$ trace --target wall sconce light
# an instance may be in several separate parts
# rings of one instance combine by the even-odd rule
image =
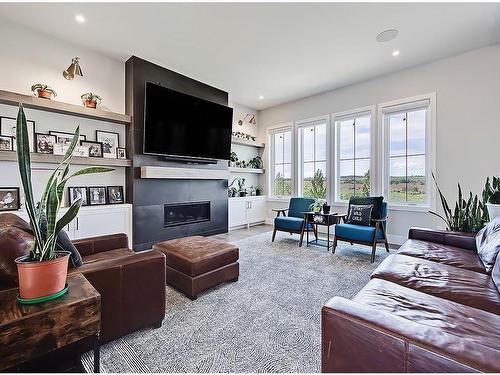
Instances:
[[[245,121],[246,120],[248,116],[252,116],[250,120],[249,121],[250,124],[255,125],[256,125],[256,121],[255,116],[254,114],[246,114],[246,116],[242,119],[244,120],[238,120],[238,125],[242,126]]]
[[[68,69],[63,72],[64,79],[71,80],[76,76],[83,76],[83,74],[81,68],[79,64],[79,57],[72,58],[72,62]]]

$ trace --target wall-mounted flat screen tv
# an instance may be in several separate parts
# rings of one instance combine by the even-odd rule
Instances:
[[[145,104],[144,139],[143,150],[144,154],[205,159],[229,159],[231,144],[232,121],[233,109],[226,106],[183,93],[148,82],[146,83]]]

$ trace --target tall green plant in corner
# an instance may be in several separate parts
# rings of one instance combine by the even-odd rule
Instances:
[[[77,216],[82,203],[81,199],[76,200],[64,214],[58,220],[57,218],[66,184],[73,177],[95,173],[110,172],[113,168],[99,167],[87,167],[70,174],[70,162],[75,148],[79,140],[79,127],[77,127],[71,143],[62,161],[51,174],[38,204],[36,204],[33,194],[31,170],[31,162],[29,148],[27,121],[22,105],[20,104],[17,118],[16,135],[18,164],[25,197],[25,205],[34,235],[34,242],[30,252],[29,261],[48,261],[56,258],[56,242],[59,232]],[[45,234],[42,230],[42,220],[46,220],[47,224]]]

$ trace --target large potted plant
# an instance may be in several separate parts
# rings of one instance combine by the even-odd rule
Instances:
[[[112,171],[112,168],[98,167],[87,167],[70,174],[70,163],[73,152],[79,141],[79,127],[77,127],[71,143],[62,161],[51,174],[39,202],[35,205],[31,176],[31,165],[27,122],[22,105],[20,105],[17,118],[16,131],[17,155],[19,170],[25,198],[25,206],[30,222],[34,237],[34,241],[29,254],[16,259],[19,279],[20,300],[25,302],[49,299],[64,293],[67,288],[65,287],[69,256],[69,252],[58,251],[55,246],[59,232],[75,218],[78,213],[82,203],[81,198],[75,201],[59,219],[58,214],[66,184],[70,178],[87,174]]]
[[[496,217],[500,215],[500,177],[496,177],[494,176],[490,182],[489,176],[486,181],[485,187],[482,194],[483,201],[486,205],[489,218],[487,219],[492,220]]]

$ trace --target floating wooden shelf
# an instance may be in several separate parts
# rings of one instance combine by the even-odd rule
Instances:
[[[264,148],[265,146],[265,144],[250,140],[242,139],[243,138],[232,137],[232,139],[231,143],[236,144],[250,146],[260,148]]]
[[[92,119],[121,124],[128,125],[131,123],[131,116],[123,114],[88,108],[81,106],[61,102],[47,99],[40,98],[33,96],[20,94],[2,90],[0,90],[0,103],[12,105],[17,105],[21,102],[24,107],[62,114],[75,116]]]
[[[106,166],[115,167],[130,167],[132,164],[131,160],[127,159],[96,158],[86,157],[80,157],[74,156],[71,160],[70,164],[79,165]],[[31,161],[37,163],[44,163],[59,164],[63,159],[63,155],[55,155],[47,154],[31,153]],[[17,161],[17,155],[15,151],[0,151],[0,161]]]
[[[246,168],[234,167],[228,167],[229,171],[235,173],[247,173],[262,174],[266,171],[263,169]]]

